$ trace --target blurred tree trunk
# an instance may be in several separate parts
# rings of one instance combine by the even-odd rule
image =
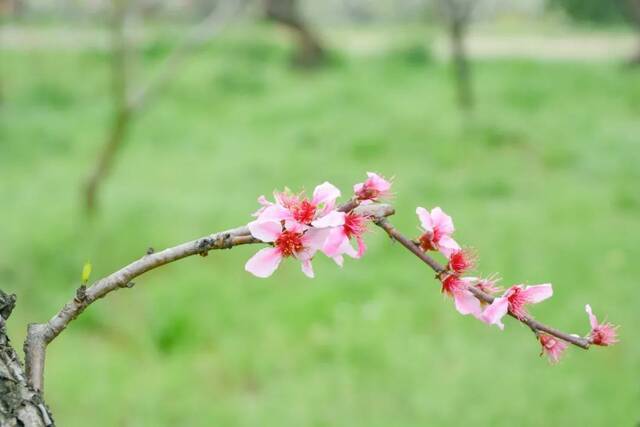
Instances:
[[[635,54],[630,58],[629,62],[631,65],[640,66],[640,0],[625,0],[626,14],[638,33],[638,43]]]
[[[440,11],[446,23],[451,52],[451,56],[456,90],[457,102],[459,107],[463,110],[468,111],[472,109],[474,105],[474,95],[471,66],[468,56],[465,43],[472,12],[473,0],[439,0]]]
[[[15,305],[15,295],[9,295],[0,290],[0,427],[49,427],[54,425],[52,417],[43,401],[41,394],[33,390],[27,383],[26,376],[21,363],[6,333],[5,324]]]
[[[121,0],[115,0],[112,24],[112,44],[111,67],[113,103],[112,122],[107,140],[103,146],[95,166],[87,181],[85,190],[86,211],[91,214],[96,210],[98,187],[111,169],[116,153],[125,140],[129,129],[132,112],[128,102],[128,89],[127,85],[128,61],[127,44],[125,32],[126,4]]]
[[[294,55],[293,59],[294,65],[306,68],[312,68],[320,65],[326,60],[326,53],[321,43],[311,30],[299,13],[298,4],[297,0],[264,0],[265,4],[265,13],[267,18],[288,28],[293,32],[297,42],[297,50]]]

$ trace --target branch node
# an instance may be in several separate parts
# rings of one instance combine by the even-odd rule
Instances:
[[[150,255],[154,253],[155,251],[156,250],[152,247],[149,247],[146,252],[146,255]]]
[[[76,294],[74,300],[77,304],[80,304],[85,302],[87,298],[86,291],[87,287],[83,284],[76,290]]]

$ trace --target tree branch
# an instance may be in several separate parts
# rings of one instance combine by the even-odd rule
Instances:
[[[109,275],[97,281],[87,288],[80,288],[74,297],[70,300],[46,323],[29,325],[27,336],[24,347],[27,375],[30,385],[37,391],[43,391],[44,371],[47,345],[53,341],[58,335],[92,303],[118,289],[130,287],[133,279],[149,271],[175,261],[194,255],[206,256],[209,251],[219,249],[229,249],[236,246],[248,244],[265,243],[253,237],[246,226],[232,229],[216,233],[157,252],[150,253]],[[378,218],[383,218],[394,213],[393,207],[383,204],[362,206],[356,207],[358,203],[352,200],[341,206],[339,210],[346,212],[353,210],[361,215]]]
[[[437,278],[448,271],[447,269],[421,250],[414,242],[403,235],[384,217],[380,217],[373,221],[393,239],[397,241],[435,271]],[[519,318],[509,311],[509,315],[527,325],[536,335],[540,332],[544,332],[583,349],[588,349],[591,344],[589,339],[566,333],[537,321],[529,316]],[[483,302],[489,304],[493,302],[494,297],[472,286],[468,286],[468,290],[478,299]]]

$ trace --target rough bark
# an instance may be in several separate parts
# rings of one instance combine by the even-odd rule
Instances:
[[[320,66],[326,60],[326,53],[319,40],[299,13],[298,4],[297,0],[265,0],[265,13],[267,18],[290,29],[297,41],[297,49],[293,57],[293,64],[300,67],[309,68]]]
[[[27,383],[27,379],[21,363],[7,335],[5,325],[15,305],[16,295],[9,295],[0,290],[0,427],[45,427],[54,426],[54,421],[40,394],[30,387]]]

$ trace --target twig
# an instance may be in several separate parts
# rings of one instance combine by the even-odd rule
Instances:
[[[438,277],[447,271],[447,269],[421,250],[414,242],[403,235],[384,217],[380,217],[373,221],[393,239],[397,241],[435,271]],[[537,321],[529,316],[519,318],[509,311],[509,315],[527,325],[536,335],[540,332],[544,332],[574,345],[583,349],[588,349],[591,343],[588,339],[566,333]],[[470,285],[468,289],[476,298],[485,303],[492,303],[495,298],[492,296]]]
[[[124,287],[129,287],[133,279],[149,271],[175,261],[194,255],[206,255],[210,250],[223,249],[229,249],[236,246],[248,244],[265,243],[253,237],[246,226],[240,227],[216,233],[157,252],[147,253],[141,258],[105,277],[97,281],[90,286],[75,294],[47,323],[29,325],[24,347],[26,368],[29,384],[36,390],[43,391],[44,371],[47,345],[53,341],[58,335],[92,303],[114,291]],[[354,211],[361,215],[378,218],[383,218],[394,213],[393,207],[383,204],[362,206],[356,207],[358,202],[350,201],[340,207],[340,211]]]

